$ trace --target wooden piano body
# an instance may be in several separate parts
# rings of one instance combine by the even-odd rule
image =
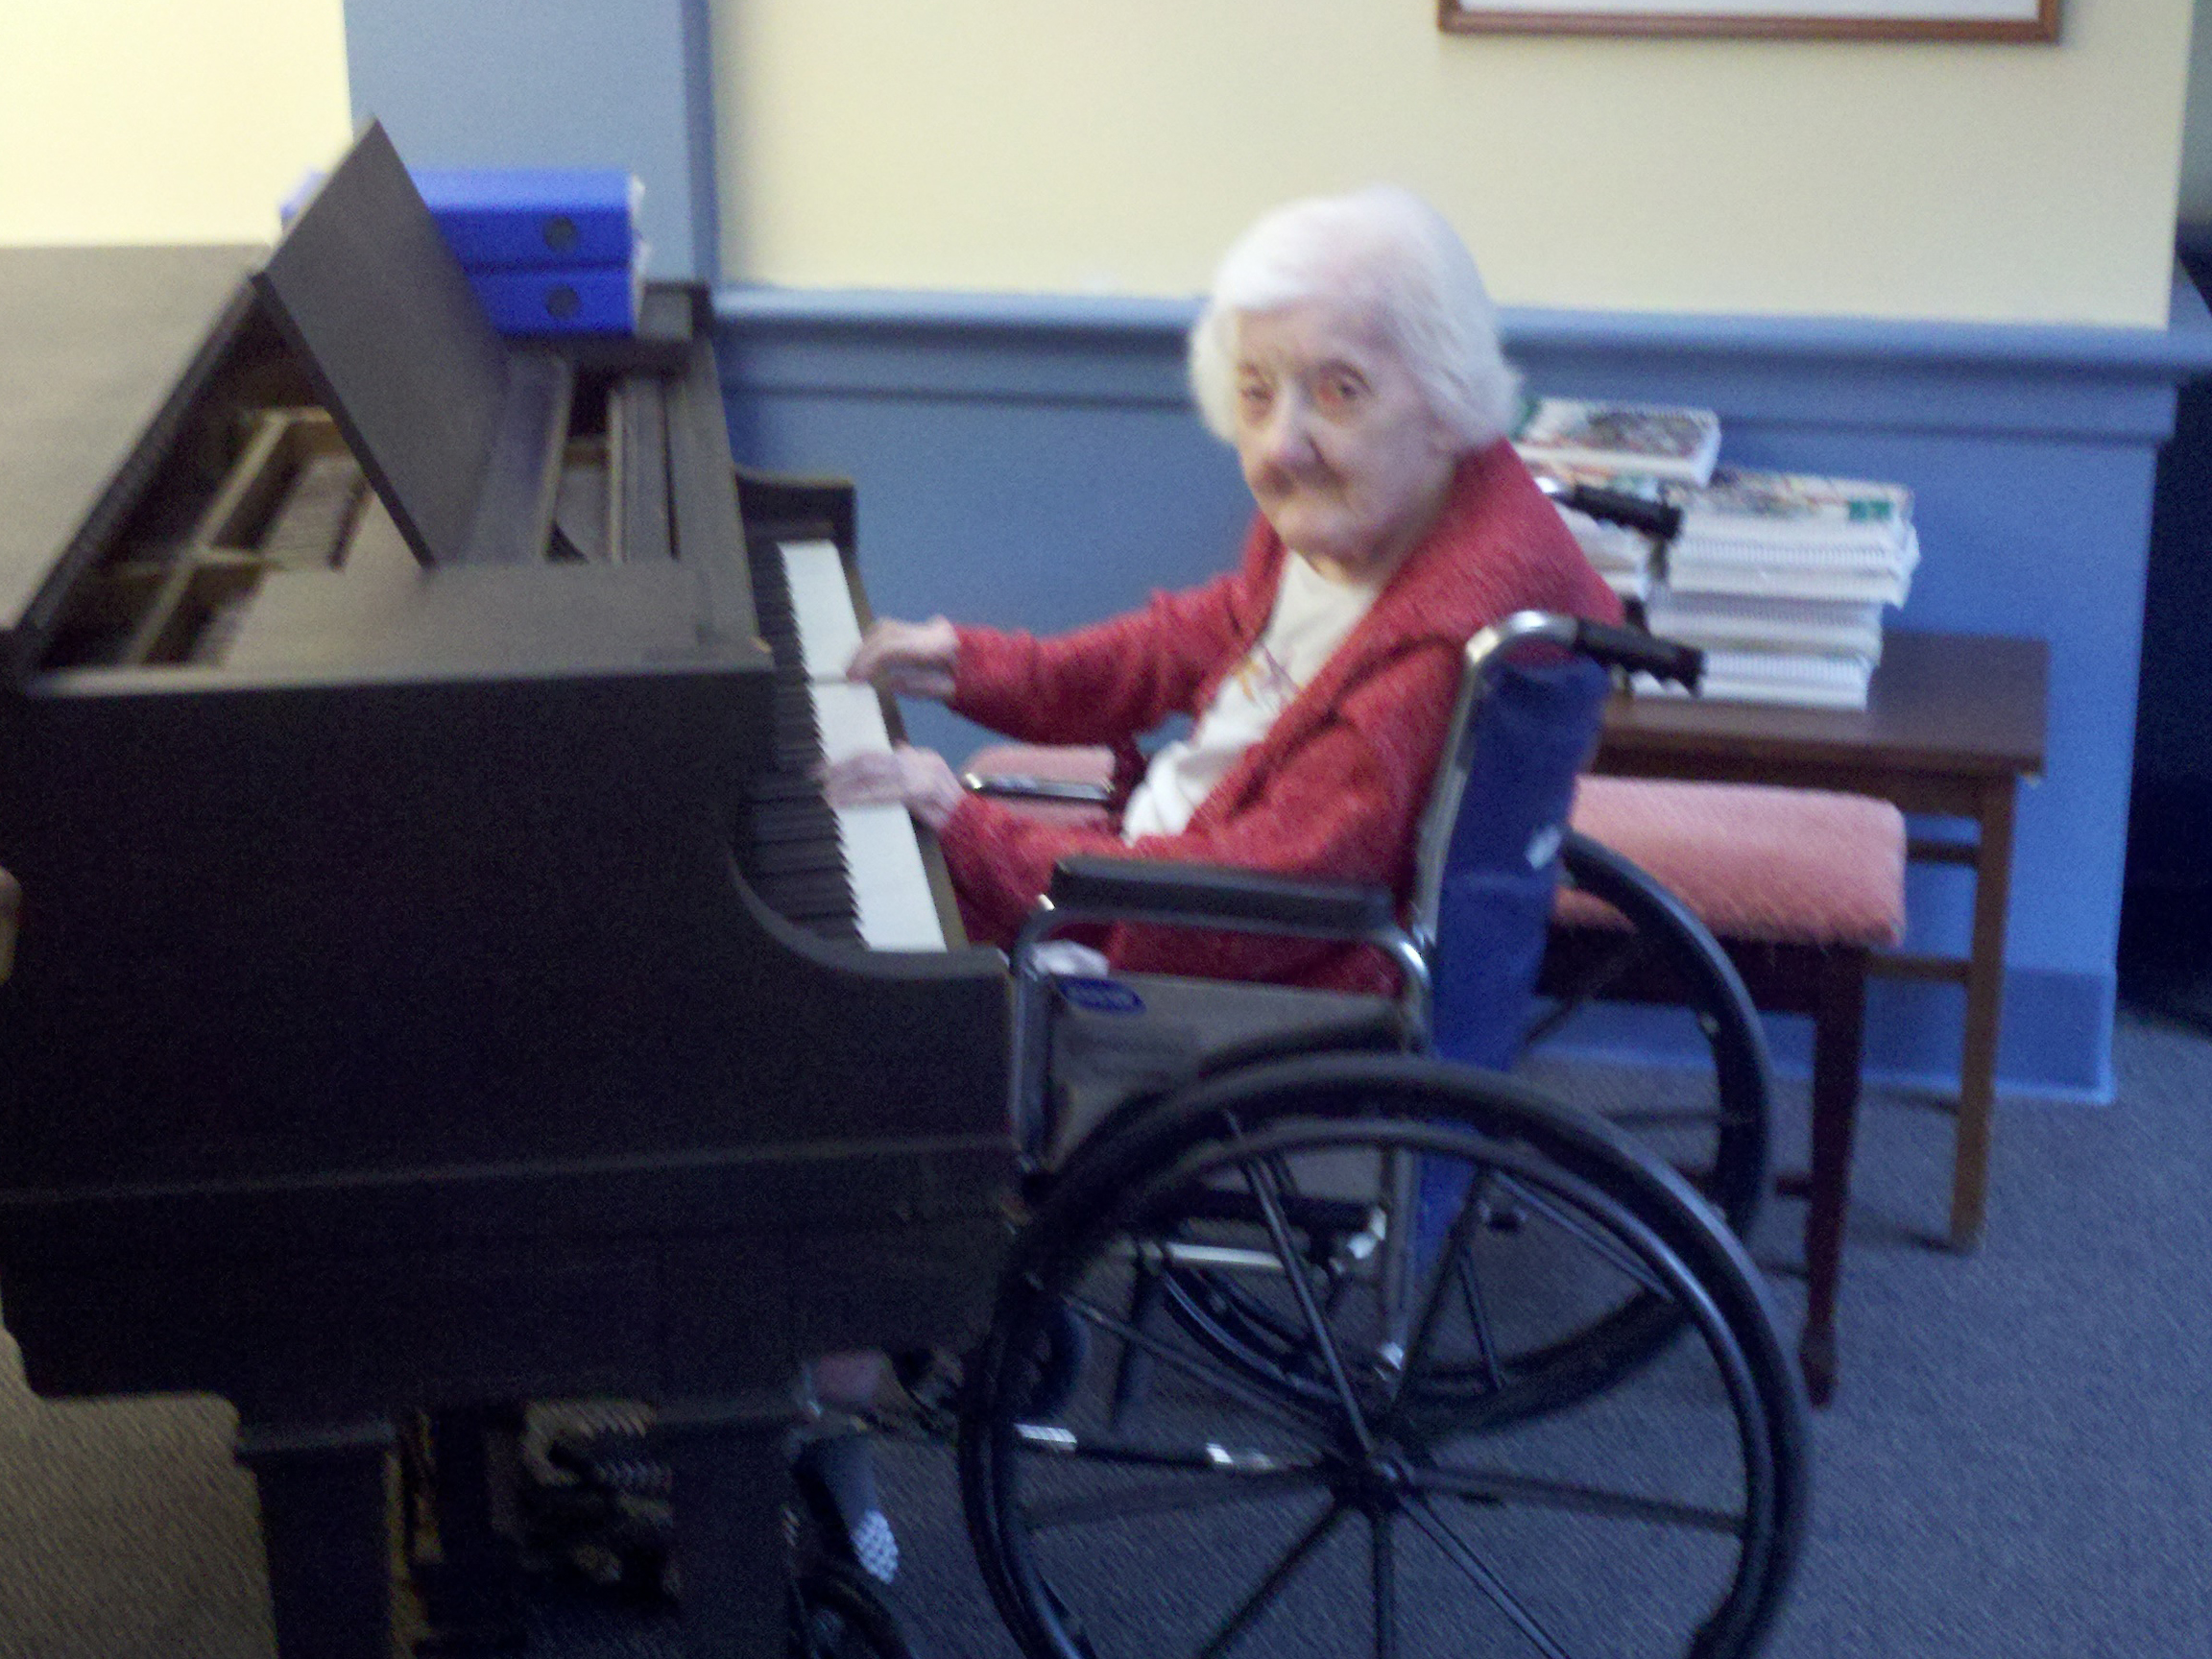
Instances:
[[[280,1643],[286,1654],[385,1652],[385,1453],[398,1413],[469,1402],[591,1393],[656,1401],[672,1431],[693,1650],[781,1652],[778,1441],[795,1366],[839,1346],[961,1342],[986,1319],[1015,1162],[1005,1122],[1006,976],[996,951],[878,952],[815,938],[764,904],[738,867],[747,794],[777,762],[775,664],[757,631],[703,296],[660,297],[661,338],[559,367],[558,420],[547,414],[542,366],[502,369],[470,496],[433,501],[419,469],[471,441],[434,398],[453,376],[388,329],[319,341],[273,282],[313,205],[255,279],[242,250],[25,250],[0,253],[0,854],[23,890],[14,974],[0,990],[0,1307],[41,1395],[209,1391],[233,1401],[260,1488]],[[760,488],[755,543],[796,517],[852,552],[850,493],[796,484]],[[442,252],[425,212],[407,249],[354,247],[373,293]],[[389,196],[397,162],[373,130],[333,181],[362,169]],[[338,548],[301,552],[301,525],[337,524]],[[469,349],[519,357],[463,325]]]

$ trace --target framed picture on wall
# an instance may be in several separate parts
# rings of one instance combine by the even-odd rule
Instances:
[[[1453,33],[1524,33],[2035,42],[2055,42],[2058,36],[2059,0],[1439,0],[1440,28]]]

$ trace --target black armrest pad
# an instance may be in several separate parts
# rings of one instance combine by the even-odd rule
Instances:
[[[1089,910],[1170,917],[1199,925],[1212,921],[1358,937],[1395,926],[1396,901],[1387,887],[1355,882],[1326,882],[1280,877],[1231,867],[1086,856],[1063,859],[1056,867],[1048,894],[1054,904]]]

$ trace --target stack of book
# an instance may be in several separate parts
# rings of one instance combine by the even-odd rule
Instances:
[[[1716,466],[1721,428],[1714,412],[1689,408],[1537,398],[1527,401],[1512,442],[1531,469],[1558,480],[1667,502],[1683,510],[1682,528],[1671,546],[1661,548],[1638,532],[1561,509],[1587,556],[1615,591],[1637,607],[1654,632],[1698,646],[1708,654],[1702,694],[1708,698],[1863,709],[1881,652],[1884,608],[1904,604],[1918,557],[1909,491],[1887,484]],[[1654,682],[1639,682],[1639,690],[1666,691]]]
[[[627,334],[636,330],[642,295],[648,247],[637,233],[642,181],[615,169],[468,168],[410,170],[410,175],[496,330],[509,335]],[[287,224],[322,180],[312,173],[282,206]]]
[[[1884,608],[1904,603],[1919,557],[1909,491],[1889,484],[1721,467],[1704,486],[1682,491],[1675,498],[1684,511],[1682,529],[1667,557],[1666,571],[1646,604],[1652,630],[1707,651],[1704,696],[1736,700],[1863,709],[1873,669],[1880,661]]]
[[[1526,398],[1512,441],[1524,461],[1534,470],[1569,484],[1583,484],[1656,500],[1674,488],[1703,485],[1713,471],[1720,441],[1719,419],[1711,411],[1668,406],[1631,405],[1551,397]],[[1561,513],[1584,552],[1603,579],[1626,602],[1648,600],[1660,571],[1651,539],[1628,527],[1590,517],[1564,506]]]

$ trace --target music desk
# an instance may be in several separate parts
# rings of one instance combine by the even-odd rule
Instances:
[[[1950,1227],[1952,1247],[1968,1251],[1978,1243],[1984,1225],[2017,782],[2041,776],[2045,762],[2048,648],[2041,640],[1897,630],[1887,633],[1865,710],[1843,710],[1675,699],[1616,697],[1606,710],[1596,770],[1622,776],[1762,783],[1851,792],[1890,800],[1905,812],[1969,819],[1976,828],[1972,841],[1911,837],[1909,859],[1966,866],[1976,875],[1970,944],[1964,958],[1885,951],[1874,958],[1872,972],[1883,976],[1962,984],[1966,998]]]

